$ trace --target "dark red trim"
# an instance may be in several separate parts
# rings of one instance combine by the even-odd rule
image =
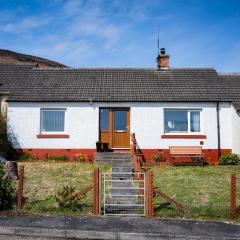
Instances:
[[[61,156],[66,155],[68,160],[74,160],[74,156],[77,154],[85,154],[90,157],[94,159],[95,158],[96,150],[97,149],[45,149],[47,148],[39,149],[34,148],[32,149],[18,149],[18,152],[21,153],[27,153],[34,157],[39,159],[42,160],[46,159],[47,156]]]
[[[39,134],[38,133],[37,138],[69,138],[69,135],[65,134]]]
[[[180,138],[189,139],[205,139],[208,137],[205,135],[161,135],[161,138],[172,139]]]
[[[32,155],[34,157],[36,157],[40,159],[46,159],[47,154],[48,155],[55,156],[59,156],[66,155],[69,160],[73,160],[76,153],[77,154],[81,154],[79,153],[85,154],[91,157],[95,158],[96,153],[96,149],[19,149],[17,150],[21,153],[28,153]],[[151,161],[153,153],[154,154],[156,154],[163,153],[166,160],[166,162],[156,164],[162,166],[166,164],[167,166],[171,161],[171,157],[170,153],[169,148],[167,149],[141,149],[141,153],[142,153],[145,160],[146,160],[147,166]],[[204,158],[204,160],[213,165],[218,163],[218,149],[202,149]],[[228,152],[232,153],[232,149],[221,149],[221,154]]]
[[[141,149],[141,152],[143,155],[148,165],[150,163],[152,159],[152,155],[155,154],[163,153],[164,157],[165,158],[167,162],[171,162],[171,156],[169,150],[170,149]],[[211,165],[218,164],[218,149],[202,149],[204,158],[205,162],[206,161]],[[230,153],[233,151],[230,149],[221,149],[221,154],[228,152]]]

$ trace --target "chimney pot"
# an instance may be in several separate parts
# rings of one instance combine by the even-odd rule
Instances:
[[[158,55],[157,60],[158,69],[161,70],[168,70],[169,68],[169,55],[166,55],[166,53],[165,48],[161,48],[160,50],[160,54]]]
[[[161,48],[160,50],[160,54],[163,55],[165,55],[165,48]]]

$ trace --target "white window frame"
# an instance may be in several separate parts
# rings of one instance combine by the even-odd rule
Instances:
[[[66,109],[62,108],[42,108],[40,111],[40,133],[43,134],[66,134]],[[43,112],[45,111],[60,111],[64,112],[64,131],[45,131],[41,130],[43,129]]]
[[[198,135],[202,134],[202,109],[193,109],[177,108],[164,108],[163,121],[163,131],[165,135],[177,135],[175,134],[182,135]],[[187,111],[188,128],[187,132],[177,132],[179,131],[173,132],[166,132],[165,129],[165,112],[167,111]],[[200,131],[198,132],[192,132],[190,126],[190,113],[192,112],[199,112],[200,114]]]

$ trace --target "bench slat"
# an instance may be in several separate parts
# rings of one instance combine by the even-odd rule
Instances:
[[[202,155],[202,147],[200,146],[170,146],[169,148],[170,150],[170,154],[173,155]]]

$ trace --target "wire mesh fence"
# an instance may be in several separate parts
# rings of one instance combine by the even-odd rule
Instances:
[[[155,216],[164,217],[178,217],[210,219],[231,219],[231,173],[223,173],[218,171],[214,172],[214,167],[210,168],[211,169],[198,170],[198,168],[189,168],[193,171],[191,172],[182,168],[182,172],[177,168],[172,168],[171,171],[166,171],[159,175],[155,174],[155,196],[154,200],[155,206]],[[238,178],[237,187],[237,207],[240,203],[240,191],[239,180]]]
[[[104,215],[141,216],[145,216],[145,173],[117,172],[111,172],[103,173],[103,209]]]
[[[165,217],[178,218],[182,217],[194,219],[232,219],[231,210],[231,177],[231,173],[235,172],[237,177],[236,186],[236,201],[238,216],[237,220],[240,220],[240,181],[239,168],[235,167],[226,167],[217,167],[154,167],[154,184],[155,188],[154,205],[155,208],[154,217]],[[23,194],[23,210],[32,213],[63,214],[77,215],[86,214],[92,214],[93,204],[93,170],[97,167],[91,164],[73,163],[44,163],[24,163],[25,167]],[[137,173],[127,172],[108,172],[112,167],[102,169],[101,186],[99,190],[99,203],[102,203],[102,213],[106,215],[145,216],[147,201],[146,191],[147,183],[145,173],[141,172]],[[70,199],[63,197],[70,196]]]
[[[42,163],[24,163],[25,168],[23,194],[23,210],[29,212],[38,213],[61,214],[90,214],[93,206],[93,172],[94,166],[90,164],[76,163],[52,163],[50,162],[46,163],[40,162]]]

